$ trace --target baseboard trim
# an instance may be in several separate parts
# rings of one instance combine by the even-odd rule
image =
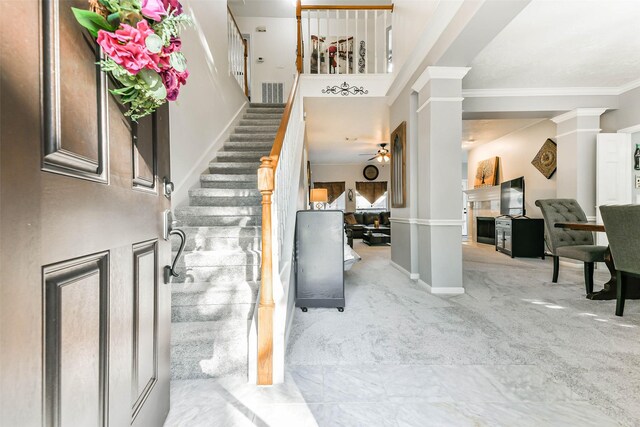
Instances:
[[[407,270],[398,264],[393,261],[390,261],[390,264],[395,268],[401,272],[406,275],[412,280],[414,280],[414,281],[419,279],[419,274],[417,273],[411,273]]]
[[[418,283],[426,288],[429,292],[433,294],[444,295],[458,295],[466,293],[463,287],[433,287],[419,278]]]

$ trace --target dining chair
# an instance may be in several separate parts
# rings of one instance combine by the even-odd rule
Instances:
[[[601,206],[600,210],[605,228],[614,265],[616,270],[617,280],[617,301],[615,315],[623,316],[627,283],[627,277],[640,277],[640,205],[621,205],[619,206]]]
[[[557,284],[559,272],[559,258],[563,257],[584,262],[584,275],[586,294],[593,293],[594,262],[604,262],[606,247],[594,245],[593,235],[590,231],[570,230],[554,227],[557,222],[587,222],[587,217],[577,201],[573,199],[542,199],[534,202],[541,210],[545,221],[546,241],[553,257],[553,275],[552,282]]]

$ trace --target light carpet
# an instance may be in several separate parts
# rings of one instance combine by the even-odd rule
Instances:
[[[355,250],[364,258],[346,274],[346,305],[344,314],[332,309],[311,309],[306,313],[296,311],[287,354],[286,383],[269,388],[256,388],[240,377],[211,380],[172,381],[172,407],[166,425],[171,426],[601,426],[640,425],[640,375],[637,368],[640,357],[640,301],[628,300],[624,318],[614,316],[615,301],[589,301],[584,296],[582,269],[561,266],[560,283],[551,284],[551,260],[512,259],[485,245],[463,245],[465,294],[454,296],[433,295],[389,264],[389,247],[369,247],[356,241]],[[596,287],[609,278],[605,268],[596,272]]]

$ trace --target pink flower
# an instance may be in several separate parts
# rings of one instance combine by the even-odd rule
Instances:
[[[183,13],[183,9],[181,4],[179,0],[163,0],[163,4],[165,9],[168,10],[175,11],[174,15],[179,15]]]
[[[165,87],[167,90],[167,100],[171,101],[175,101],[179,94],[180,86],[185,85],[189,74],[188,70],[181,73],[177,72],[174,68],[170,68],[162,71],[161,74]]]
[[[145,42],[148,35],[153,34],[146,21],[143,20],[138,22],[136,28],[124,23],[113,33],[102,30],[98,32],[97,42],[108,56],[132,74],[137,74],[142,68],[148,68],[160,72],[158,65],[159,59],[157,55],[152,55],[146,47]]]
[[[162,21],[162,16],[166,16],[167,12],[163,3],[163,0],[141,0],[141,11],[144,16],[151,19],[155,21]]]

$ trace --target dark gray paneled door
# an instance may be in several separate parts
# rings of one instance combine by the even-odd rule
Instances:
[[[136,124],[129,121],[114,98],[107,91],[111,81],[98,71],[96,46],[74,20],[69,7],[87,8],[87,0],[0,0],[0,317],[0,426],[160,426],[169,410],[169,363],[170,291],[163,281],[162,268],[170,262],[170,244],[163,237],[163,213],[171,206],[163,191],[163,178],[169,178],[169,128],[167,107]]]

